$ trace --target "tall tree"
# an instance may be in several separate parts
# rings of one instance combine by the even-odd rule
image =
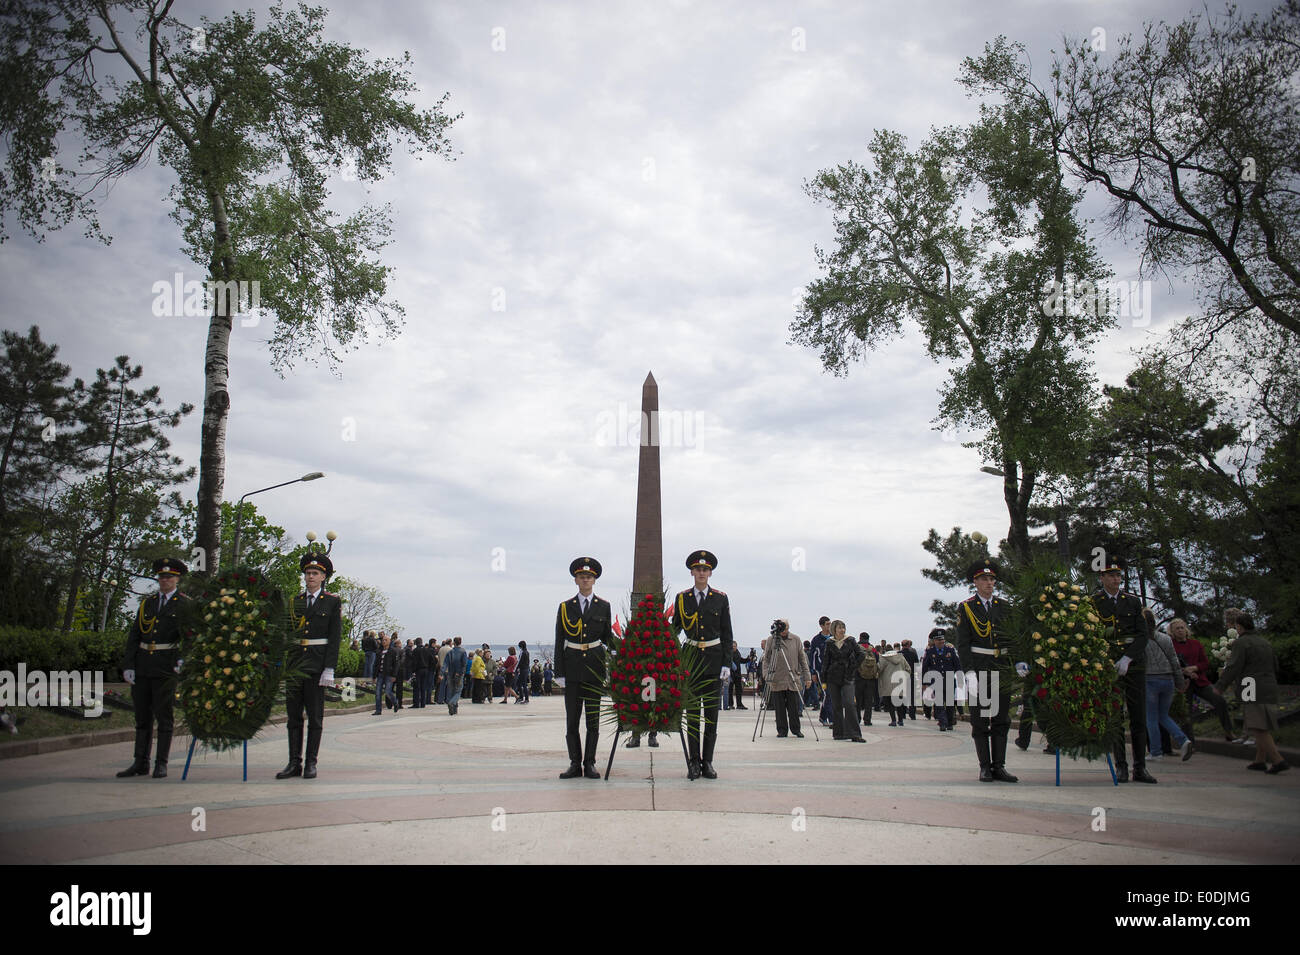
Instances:
[[[389,169],[394,143],[434,154],[448,153],[446,94],[428,111],[414,107],[409,55],[370,63],[362,51],[323,39],[325,10],[300,5],[294,10],[273,6],[266,26],[258,30],[253,14],[236,14],[192,28],[173,16],[171,0],[112,5],[102,0],[0,0],[0,76],[12,81],[0,119],[0,133],[13,142],[0,183],[0,231],[11,213],[33,236],[81,217],[98,233],[94,209],[83,198],[91,190],[74,188],[73,173],[55,160],[60,133],[75,125],[86,148],[81,171],[91,187],[111,183],[157,156],[176,176],[170,197],[188,256],[206,270],[210,292],[196,536],[209,567],[218,567],[229,394],[229,344],[239,282],[257,289],[260,307],[275,317],[269,352],[277,370],[321,356],[333,365],[340,351],[365,338],[372,326],[385,336],[397,333],[403,309],[386,298],[391,269],[378,260],[390,232],[390,209],[367,206],[343,220],[327,207],[326,173],[351,162],[360,181],[377,181]]]
[[[77,525],[74,549],[69,555],[71,577],[64,626],[71,628],[82,577],[89,570],[92,580],[107,580],[115,562],[108,559],[124,511],[131,510],[136,520],[152,520],[160,495],[193,477],[195,468],[185,468],[181,459],[170,453],[166,430],[178,427],[183,417],[194,411],[192,405],[183,404],[173,411],[165,409],[157,385],[139,391],[131,386],[144,376],[142,365],[131,365],[127,356],[118,356],[110,370],[99,369],[89,387],[78,386],[79,417],[82,427],[76,438],[94,464],[90,479],[93,485],[77,507],[65,506],[60,509]]]
[[[1177,25],[1147,24],[1140,39],[1121,37],[1117,50],[1103,57],[1088,41],[1070,46],[1054,65],[1051,107],[1066,131],[1056,144],[1072,171],[1087,183],[1100,185],[1111,196],[1111,225],[1140,236],[1146,265],[1156,270],[1177,269],[1195,277],[1206,312],[1184,326],[1183,340],[1197,351],[1226,328],[1265,319],[1300,337],[1300,86],[1300,0],[1287,0],[1267,15],[1244,16],[1230,6],[1222,18],[1196,14]],[[1046,93],[1025,83],[1022,94],[1045,99]]]
[[[805,187],[810,196],[834,209],[838,246],[832,252],[816,251],[825,276],[810,284],[791,330],[793,342],[819,348],[825,368],[843,375],[850,361],[903,332],[905,319],[919,326],[932,359],[952,363],[940,404],[939,421],[986,431],[979,450],[1004,474],[1004,499],[1010,519],[1009,546],[1024,561],[1030,554],[1028,511],[1039,478],[1065,472],[1078,460],[1093,388],[1085,347],[1113,319],[1094,295],[1084,306],[1063,294],[1077,283],[1097,283],[1106,275],[1076,217],[1077,195],[1068,189],[1054,146],[1059,131],[1038,103],[1007,98],[981,106],[981,120],[970,128],[937,130],[914,152],[897,133],[877,132],[869,143],[870,166],[851,162],[820,173]],[[990,55],[965,64],[961,82],[974,93],[994,91],[1012,67],[1003,56]]]

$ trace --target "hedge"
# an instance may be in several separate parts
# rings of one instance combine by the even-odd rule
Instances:
[[[25,664],[27,671],[74,670],[103,671],[108,674],[117,674],[125,648],[126,634],[123,630],[106,632],[42,630],[12,625],[0,626],[0,669],[16,672],[19,663]]]

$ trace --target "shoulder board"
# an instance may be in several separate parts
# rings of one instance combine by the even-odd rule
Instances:
[[[980,599],[978,595],[973,595],[964,602],[969,603],[979,603]]]
[[[677,596],[680,597],[685,596],[691,593],[693,588],[688,588],[688,589],[678,592]]]
[[[710,588],[710,593],[714,593],[720,596],[726,597],[727,596],[726,592],[712,588]]]
[[[321,592],[321,596],[327,596],[336,597],[339,595],[335,593],[323,590]]]
[[[593,594],[592,601],[594,603],[608,602]]]
[[[174,595],[175,597],[180,599],[187,600],[192,599],[189,595],[177,590]]]

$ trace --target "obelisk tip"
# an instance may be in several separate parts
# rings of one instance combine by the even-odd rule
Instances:
[[[648,372],[647,377],[643,383],[643,387],[648,386],[657,386],[657,383],[653,376],[652,372]]]

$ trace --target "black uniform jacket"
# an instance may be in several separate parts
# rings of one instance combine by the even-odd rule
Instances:
[[[322,589],[310,612],[306,611],[307,599],[306,591],[298,595],[292,601],[292,622],[295,629],[291,634],[287,661],[290,668],[299,669],[304,675],[319,676],[324,669],[333,669],[337,665],[342,633],[340,597]],[[301,641],[325,639],[325,643],[304,646]]]
[[[674,633],[681,633],[688,639],[701,642],[722,641],[699,651],[703,657],[705,668],[704,675],[715,679],[719,677],[722,667],[731,660],[733,635],[728,596],[724,592],[711,588],[707,589],[702,606],[697,603],[694,588],[677,594],[672,621]]]
[[[592,594],[585,617],[582,612],[578,594],[558,606],[556,619],[554,665],[556,677],[565,677],[567,686],[575,682],[586,684],[602,683],[606,674],[606,647],[613,644],[612,613],[609,602]],[[589,645],[585,651],[566,646],[566,643]]]
[[[1142,601],[1137,595],[1120,590],[1113,599],[1102,587],[1091,596],[1104,626],[1115,628],[1111,635],[1111,660],[1116,661],[1122,656],[1129,656],[1132,669],[1146,670],[1146,648],[1149,637],[1148,624],[1142,613]]]
[[[159,615],[160,594],[154,594],[141,601],[128,635],[122,665],[122,670],[133,669],[137,679],[175,676],[174,669],[180,654],[180,633],[176,615],[183,602],[188,602],[190,598],[176,589]],[[172,644],[172,649],[150,651],[149,646]]]
[[[1006,630],[1011,614],[1011,606],[1007,601],[995,596],[990,599],[990,610],[986,612],[982,601],[977,593],[957,606],[958,622],[956,633],[956,646],[963,671],[1008,671],[1012,669],[1012,641]],[[983,650],[995,650],[996,654],[974,652],[977,648]],[[992,626],[985,637],[980,635],[991,622]]]

